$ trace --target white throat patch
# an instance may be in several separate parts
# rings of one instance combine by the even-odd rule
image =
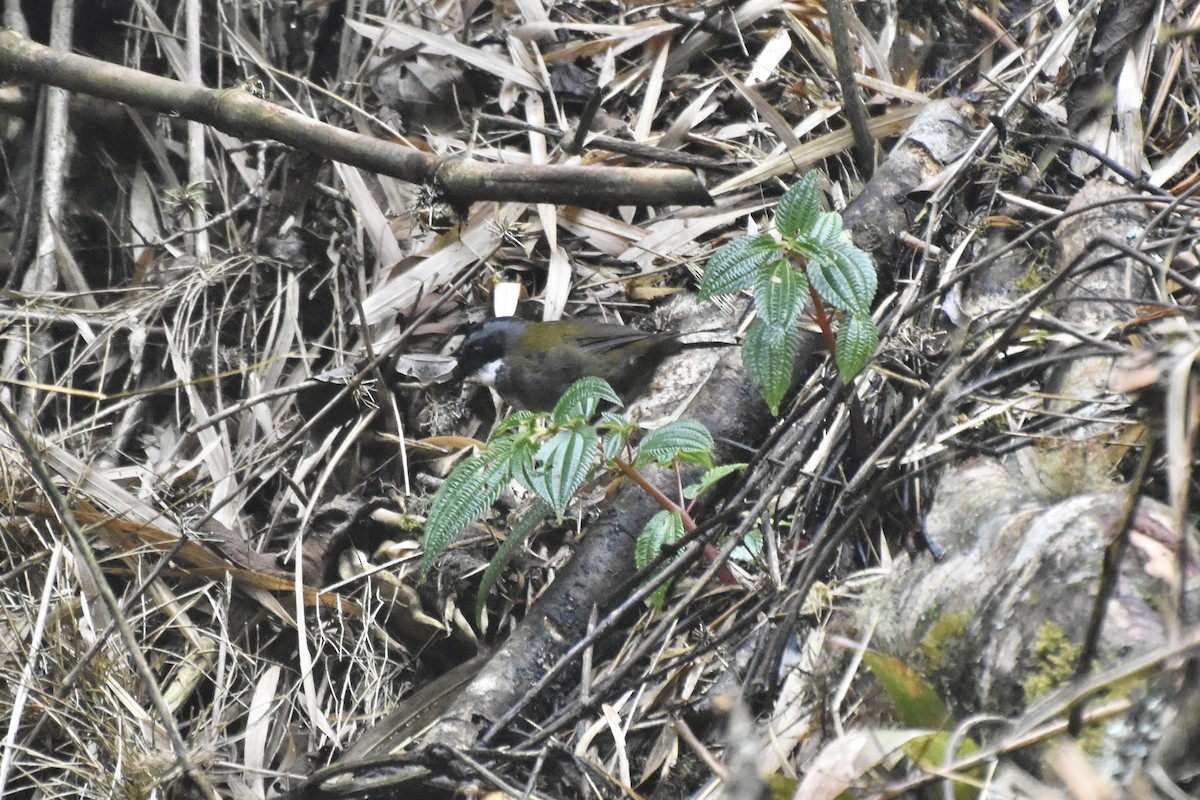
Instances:
[[[475,381],[485,386],[494,387],[498,373],[503,363],[502,359],[497,359],[486,363],[476,371],[473,377]]]

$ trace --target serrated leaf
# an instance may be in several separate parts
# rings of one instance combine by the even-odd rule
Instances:
[[[837,261],[827,252],[822,252],[809,259],[806,271],[810,286],[814,289],[823,302],[841,311],[855,311],[859,309],[861,301],[855,289],[861,285],[861,280],[844,270],[841,263]]]
[[[507,459],[490,459],[485,455],[476,455],[466,459],[451,472],[431,503],[424,532],[424,550],[420,570],[420,580],[424,581],[435,560],[467,526],[481,518],[496,500],[509,478],[504,468],[509,464]]]
[[[648,433],[639,447],[639,454],[636,463],[639,467],[652,462],[665,465],[678,459],[690,463],[698,463],[711,466],[711,452],[714,445],[712,436],[702,424],[693,420],[678,420]]]
[[[552,514],[552,510],[545,503],[540,501],[511,528],[508,535],[489,564],[482,577],[476,600],[475,620],[477,628],[482,628],[482,616],[487,597],[504,569],[516,554],[524,542],[543,520]]]
[[[815,172],[808,172],[784,194],[778,203],[775,224],[776,228],[784,237],[795,238],[806,232],[810,231],[817,222],[821,213],[820,191]]]
[[[843,221],[840,214],[831,211],[821,213],[816,221],[808,230],[806,236],[813,243],[821,247],[828,248],[833,246],[839,242],[843,228]]]
[[[657,512],[646,524],[635,545],[635,564],[639,570],[657,559],[664,547],[682,539],[685,532],[681,514],[677,511],[664,511]],[[663,601],[671,584],[669,579],[656,589],[647,599],[647,603],[657,609],[661,609]]]
[[[608,430],[619,430],[623,429],[627,431],[633,429],[634,425],[628,418],[623,415],[606,411],[600,414],[598,426],[603,429]]]
[[[807,282],[802,273],[795,269],[788,260],[780,259],[763,265],[755,279],[755,303],[760,315],[767,324],[781,328],[795,325],[802,310],[807,291]]]
[[[502,487],[512,480],[531,464],[533,458],[540,446],[539,442],[532,433],[522,432],[505,436],[493,436],[484,451],[479,454],[481,464],[480,469],[486,482],[499,481]]]
[[[869,254],[850,242],[843,241],[828,250],[831,259],[845,277],[858,304],[856,311],[869,314],[877,291],[878,278],[875,266]]]
[[[635,564],[639,570],[657,559],[665,545],[671,544],[683,538],[685,530],[680,512],[663,510],[654,515],[647,523],[637,540],[635,550]]]
[[[746,468],[749,464],[743,463],[717,466],[706,471],[698,482],[687,486],[684,490],[684,497],[688,499],[694,499],[698,497],[728,475]]]
[[[513,431],[528,429],[535,426],[541,414],[526,410],[516,410],[498,422],[491,436],[493,441],[503,434]]]
[[[596,425],[597,430],[603,435],[603,452],[605,461],[609,462],[621,454],[633,434],[638,428],[636,423],[621,415],[608,412],[602,412],[599,421]]]
[[[610,462],[619,456],[626,445],[628,440],[623,429],[616,429],[608,432],[603,441],[603,456],[606,462]]]
[[[564,425],[575,419],[589,419],[595,415],[601,401],[607,401],[619,406],[623,403],[610,385],[602,379],[594,376],[587,376],[576,381],[565,391],[554,407],[551,417],[555,425]]]
[[[878,333],[870,316],[853,313],[841,319],[837,330],[835,359],[843,382],[848,382],[868,365],[875,354],[878,344]]]
[[[583,426],[576,430],[563,430],[558,432],[541,446],[535,458],[533,467],[516,476],[526,487],[551,507],[560,519],[565,512],[566,507],[575,493],[587,478],[598,454],[596,446],[597,433],[591,427]]]
[[[769,236],[762,234],[755,236],[740,237],[729,242],[717,250],[707,261],[697,298],[703,300],[719,295],[736,292],[750,287],[760,266],[778,255],[780,251],[779,244]]]
[[[743,362],[752,379],[761,389],[772,414],[778,415],[780,404],[791,383],[794,361],[799,341],[799,331],[795,326],[788,328],[774,328],[765,324],[762,319],[758,319],[751,327],[743,344],[742,352]]]
[[[658,611],[662,610],[668,592],[673,583],[673,579],[667,579],[660,585],[655,590],[646,600],[647,605]]]

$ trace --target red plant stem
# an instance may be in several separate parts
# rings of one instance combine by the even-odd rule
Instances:
[[[634,467],[628,462],[618,457],[614,457],[613,462],[623,474],[631,479],[663,508],[670,512],[680,512],[684,530],[689,533],[695,530],[696,524],[686,510],[666,497],[658,488],[649,483],[639,470]]]
[[[696,523],[686,509],[673,502],[654,486],[632,465],[619,457],[614,457],[613,462],[623,474],[632,480],[667,511],[674,511],[680,514],[684,530],[688,533],[695,531]],[[739,585],[739,582],[726,563],[717,573],[720,581],[726,585]],[[715,560],[718,554],[714,546],[710,543],[705,543],[704,547],[705,557],[710,563]]]
[[[832,329],[830,319],[825,309],[825,305],[810,283],[808,287],[809,292],[814,308],[814,318],[825,339],[829,353],[832,355],[836,353],[836,338]]]

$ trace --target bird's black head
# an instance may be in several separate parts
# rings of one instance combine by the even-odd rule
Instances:
[[[474,327],[468,332],[457,354],[457,362],[451,378],[458,381],[468,378],[473,378],[486,385],[492,385],[501,362],[518,342],[529,323],[516,317],[504,317],[486,321]]]

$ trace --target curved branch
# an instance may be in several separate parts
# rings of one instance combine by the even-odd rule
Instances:
[[[712,199],[694,173],[678,169],[646,168],[504,165],[441,157],[335,127],[257,97],[241,88],[209,89],[52,48],[33,42],[11,29],[0,30],[0,77],[15,78],[50,85],[200,122],[234,136],[272,139],[321,156],[413,183],[438,182],[450,201],[461,205],[478,199],[600,207],[615,205],[712,205]]]

